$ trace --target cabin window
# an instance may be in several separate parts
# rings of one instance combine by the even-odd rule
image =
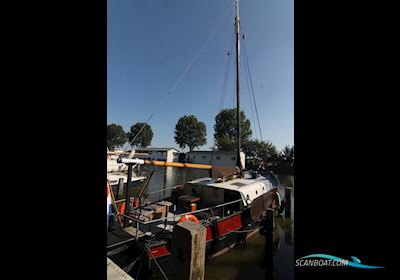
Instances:
[[[236,158],[234,157],[232,157],[231,160],[236,160]]]
[[[207,157],[204,155],[201,157],[204,159]]]
[[[195,159],[196,157],[194,154],[193,158]]]
[[[220,156],[216,156],[216,160],[220,160]]]

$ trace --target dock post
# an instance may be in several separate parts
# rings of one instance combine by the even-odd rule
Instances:
[[[172,262],[171,264],[172,280],[204,280],[205,274],[205,264],[206,242],[206,228],[202,225],[189,221],[185,221],[174,226],[172,245]]]
[[[123,178],[120,178],[117,186],[117,193],[116,191],[117,195],[117,199],[119,199],[120,195],[120,190],[123,191],[124,189],[124,185]]]
[[[265,279],[272,279],[273,273],[273,231],[274,215],[274,211],[271,209],[267,209],[262,224],[264,226],[261,232],[261,234],[265,236],[265,247],[264,245],[265,253],[263,263],[263,265],[266,271],[265,274]]]
[[[285,217],[290,217],[291,215],[291,187],[286,187],[285,190]]]

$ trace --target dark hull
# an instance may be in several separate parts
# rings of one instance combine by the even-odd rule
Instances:
[[[240,232],[238,231],[249,230],[253,228],[257,228],[257,224],[251,224],[251,226],[244,226],[247,224],[249,215],[248,211],[244,211],[219,220],[213,225],[207,226],[206,247],[206,257],[209,258],[218,255],[220,255],[233,248],[237,244],[241,243],[248,237],[247,233]],[[171,272],[170,270],[172,263],[171,242],[164,242],[151,247],[151,254],[149,253],[145,254],[146,262],[150,267],[146,273],[153,278],[159,278],[163,277],[161,272],[156,262],[159,264],[168,277]]]
[[[258,212],[263,212],[267,206],[272,208],[275,196],[277,195],[273,192],[268,192],[262,201],[266,203],[261,206],[261,202],[254,203],[255,208],[249,208],[239,211],[227,216],[214,221],[206,226],[207,231],[206,238],[206,256],[207,258],[224,253],[238,244],[242,242],[258,228],[259,224],[255,217],[259,216]],[[159,265],[168,276],[170,273],[172,258],[171,248],[172,242],[172,232],[161,238],[156,239],[161,241],[150,240],[152,242],[141,240],[133,241],[126,247],[130,247],[125,250],[130,257],[125,256],[122,248],[120,253],[108,257],[113,261],[135,278],[140,269],[140,278],[145,279],[149,277],[156,278],[163,278]],[[132,264],[140,256],[142,261]],[[148,250],[146,244],[151,244]]]

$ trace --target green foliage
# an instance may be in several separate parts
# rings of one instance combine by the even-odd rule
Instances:
[[[150,145],[153,137],[153,132],[150,126],[147,124],[140,122],[137,123],[131,126],[130,130],[131,131],[127,133],[127,135],[131,144],[131,145],[136,146],[142,148],[144,148]],[[144,124],[145,125],[143,129],[135,140],[133,142],[133,139],[142,128]]]
[[[112,150],[114,146],[121,146],[126,143],[127,139],[126,135],[122,127],[123,126],[118,125],[113,123],[107,126],[107,145],[110,150]]]
[[[250,140],[243,145],[243,150],[246,155],[247,162],[252,163],[249,166],[256,168],[260,166],[262,162],[267,163],[267,162],[276,160],[278,156],[278,153],[276,147],[270,142],[254,140]]]
[[[236,124],[237,120],[236,115],[236,109],[225,109],[220,111],[216,118],[216,123],[214,126],[215,133],[214,134],[215,142],[218,150],[225,151],[232,151],[236,150],[237,125]],[[245,114],[243,111],[240,112],[241,142],[243,146],[247,143],[252,133],[250,126],[250,121],[246,118]]]
[[[206,144],[206,127],[204,123],[197,120],[196,116],[190,115],[185,115],[179,119],[176,125],[175,130],[175,135],[174,137],[175,141],[182,149],[188,146],[191,152],[195,148]]]
[[[294,163],[294,146],[291,147],[289,146],[287,144],[281,152],[280,151],[279,158],[282,162],[286,163],[287,166],[293,167]]]

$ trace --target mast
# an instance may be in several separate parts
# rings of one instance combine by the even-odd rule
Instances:
[[[239,12],[239,8],[238,1],[240,0],[235,0],[236,6],[235,28],[236,32],[236,86],[237,108],[236,114],[237,122],[237,142],[236,161],[236,165],[241,169],[243,168],[240,157],[241,145],[241,138],[240,115],[240,80],[239,76],[240,68],[240,28],[239,21],[240,23]]]

